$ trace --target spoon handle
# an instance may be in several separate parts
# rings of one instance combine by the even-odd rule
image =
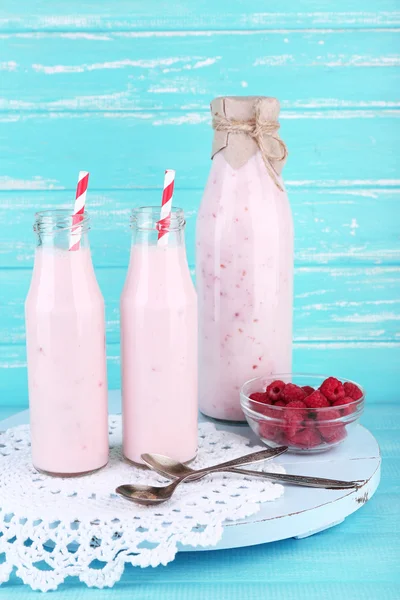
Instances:
[[[253,453],[210,467],[206,467],[195,471],[192,475],[188,475],[184,477],[185,481],[193,481],[199,479],[209,473],[216,471],[228,469],[232,467],[244,465],[262,461],[275,457],[287,451],[289,447],[283,446],[276,448],[271,448]]]
[[[304,476],[288,474],[272,473],[267,472],[232,468],[234,469],[229,469],[229,472],[243,474],[262,478],[279,483],[284,483],[298,486],[331,489],[350,489],[359,487],[364,482],[360,481],[347,481],[308,476]]]

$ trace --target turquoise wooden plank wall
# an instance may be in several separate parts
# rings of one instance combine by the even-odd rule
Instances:
[[[396,401],[396,369],[400,364],[400,181],[398,163],[400,100],[399,6],[396,0],[289,0],[281,4],[263,0],[178,2],[123,0],[112,2],[43,2],[2,0],[0,14],[0,406],[27,404],[23,303],[29,282],[33,255],[32,215],[39,208],[72,205],[78,169],[88,169],[91,175],[89,200],[93,219],[91,241],[98,278],[106,299],[110,388],[119,387],[119,331],[118,300],[128,260],[129,244],[128,215],[133,205],[159,203],[163,168],[172,167],[178,171],[176,202],[188,212],[188,258],[193,268],[194,221],[210,164],[211,133],[207,103],[217,94],[265,94],[280,97],[282,134],[291,152],[285,174],[294,213],[296,229],[295,331],[295,366],[300,369],[334,372],[366,382],[375,400]],[[386,380],[385,398],[381,398],[377,373]]]

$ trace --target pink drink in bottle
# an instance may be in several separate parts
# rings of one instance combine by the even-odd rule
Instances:
[[[243,420],[239,399],[239,389],[245,381],[259,375],[290,372],[292,356],[293,236],[291,209],[280,175],[286,155],[286,148],[276,132],[278,127],[279,102],[273,98],[243,97],[216,98],[211,105],[215,132],[211,170],[198,215],[196,275],[199,306],[199,395],[200,411],[212,417],[229,420]]]
[[[197,448],[197,299],[187,263],[183,232],[185,223],[183,213],[180,209],[174,209],[166,221],[167,237],[161,242],[159,238],[158,223],[160,219],[160,209],[150,207],[135,209],[132,216],[133,239],[129,269],[121,299],[122,389],[123,411],[123,452],[125,457],[135,463],[142,463],[141,454],[148,452],[164,454],[182,462],[187,462],[195,457]]]
[[[106,368],[104,302],[95,277],[87,235],[90,220],[86,212],[81,218],[79,231],[79,241],[74,250],[70,250],[73,227],[73,219],[69,211],[55,210],[37,213],[34,229],[37,235],[37,245],[32,279],[25,306],[32,456],[34,466],[39,470],[53,475],[72,476],[94,471],[104,466],[108,460],[107,378]]]

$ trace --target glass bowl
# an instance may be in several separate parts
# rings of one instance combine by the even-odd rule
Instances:
[[[293,383],[302,386],[312,386],[316,391],[328,376],[296,373],[290,374],[277,374],[273,376],[258,377],[246,382],[242,387],[240,394],[241,406],[247,421],[254,433],[266,444],[273,447],[284,445],[288,446],[290,451],[296,453],[315,453],[327,450],[338,445],[344,441],[359,419],[364,410],[365,392],[361,386],[351,380],[339,379],[343,383],[354,383],[360,389],[363,394],[361,398],[345,405],[322,408],[289,408],[267,404],[251,399],[250,396],[256,392],[264,392],[267,386],[275,380],[280,380],[285,383]]]

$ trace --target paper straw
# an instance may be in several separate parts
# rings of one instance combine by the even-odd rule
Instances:
[[[76,196],[73,215],[69,249],[73,251],[79,249],[81,240],[82,228],[80,224],[83,219],[83,215],[85,210],[86,195],[88,186],[89,173],[85,171],[80,171],[78,181],[76,192]]]
[[[169,235],[168,230],[170,225],[172,206],[172,200],[174,187],[175,171],[169,169],[165,171],[163,192],[162,196],[161,217],[158,226],[159,231],[158,236],[158,245],[167,245]]]

